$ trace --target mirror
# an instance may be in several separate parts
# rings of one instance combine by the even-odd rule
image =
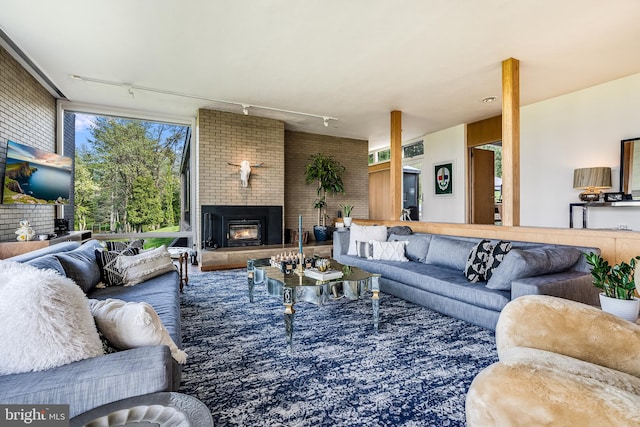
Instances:
[[[640,200],[640,142],[640,138],[621,140],[621,155],[620,178],[620,191],[627,195],[631,195],[633,200]],[[639,143],[637,148],[635,147],[635,143]]]

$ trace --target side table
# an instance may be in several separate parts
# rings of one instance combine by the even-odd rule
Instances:
[[[212,415],[206,405],[196,398],[188,395],[174,392],[160,392],[124,399],[101,406],[79,415],[70,420],[70,427],[77,427],[146,426],[174,427],[213,427]]]
[[[172,260],[177,261],[179,270],[180,280],[180,291],[184,290],[183,289],[184,285],[188,285],[189,278],[188,275],[189,250],[187,248],[183,248],[169,247],[168,250],[171,256]]]

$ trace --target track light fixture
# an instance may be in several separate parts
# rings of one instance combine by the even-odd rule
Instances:
[[[156,93],[160,94],[200,100],[209,102],[241,106],[244,115],[249,115],[249,108],[272,111],[287,114],[319,118],[323,120],[324,127],[329,127],[329,120],[340,120],[337,118],[314,114],[283,109],[265,106],[251,105],[240,102],[215,99],[206,97],[165,90],[149,87],[139,86],[128,83],[118,82],[99,79],[70,74],[69,77],[75,80],[113,86],[127,88],[128,92],[133,98],[135,94],[134,90]]]

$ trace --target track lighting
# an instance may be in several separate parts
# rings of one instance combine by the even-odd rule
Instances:
[[[140,86],[119,82],[86,77],[74,74],[69,74],[69,77],[75,80],[100,84],[127,88],[128,93],[134,98],[135,94],[134,90],[156,93],[160,94],[187,98],[201,100],[209,102],[241,106],[244,115],[249,115],[249,106],[253,109],[265,110],[294,115],[321,118],[325,127],[329,127],[329,120],[340,120],[337,118],[314,114],[283,109],[272,107],[256,105],[251,105],[239,102],[215,99],[206,97],[165,90],[148,87]]]

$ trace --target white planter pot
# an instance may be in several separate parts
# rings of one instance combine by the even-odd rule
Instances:
[[[640,308],[640,299],[636,298],[632,300],[622,300],[608,297],[602,293],[600,295],[600,302],[602,310],[634,323],[637,321]]]
[[[346,227],[350,227],[352,223],[352,218],[350,217],[345,217],[343,218],[344,226]]]

